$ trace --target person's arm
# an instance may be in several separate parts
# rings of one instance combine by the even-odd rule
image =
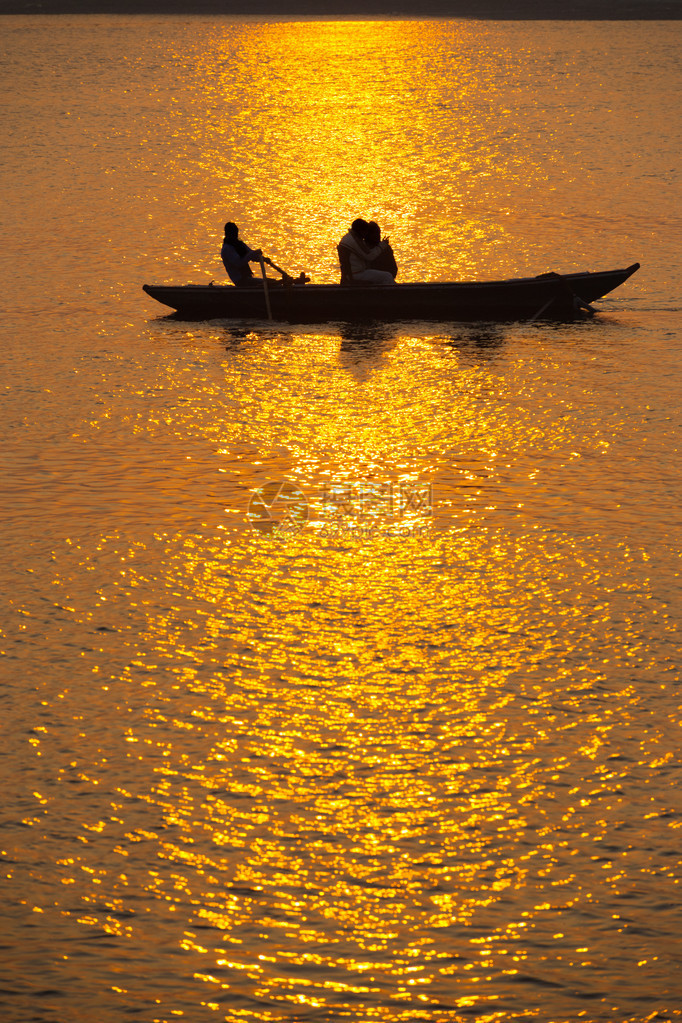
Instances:
[[[365,252],[365,259],[372,262],[385,252],[388,246],[387,240],[382,240],[375,246]]]
[[[243,262],[244,264],[248,262],[259,261],[262,255],[262,250],[260,249],[253,250],[247,246],[247,255],[244,257]]]
[[[368,248],[352,236],[345,236],[342,240],[340,244],[342,246],[365,263],[371,262],[384,252],[386,248],[386,242],[382,240],[378,245],[370,249]]]

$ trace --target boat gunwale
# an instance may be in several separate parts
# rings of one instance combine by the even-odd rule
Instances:
[[[389,294],[395,287],[404,290],[425,289],[429,290],[470,288],[477,289],[534,285],[538,286],[558,284],[561,280],[574,282],[583,279],[595,280],[601,277],[610,277],[614,275],[625,274],[623,282],[640,268],[640,264],[636,262],[627,267],[603,271],[582,271],[552,274],[543,274],[531,277],[522,277],[481,281],[417,282],[397,282],[393,285],[378,285],[364,284],[344,285],[336,283],[307,284],[301,287],[294,286],[290,289],[297,293],[314,291],[318,293],[323,290],[344,291],[351,293],[379,292]],[[251,288],[239,288],[230,283],[220,284],[211,283],[205,284],[159,284],[143,285],[143,290],[150,295],[150,289],[164,289],[170,291],[212,291],[218,289],[228,291],[236,290],[243,295],[251,292]],[[274,279],[268,279],[275,284],[280,284]]]

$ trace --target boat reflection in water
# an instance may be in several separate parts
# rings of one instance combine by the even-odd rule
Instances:
[[[445,339],[444,344],[451,348],[455,349],[463,355],[471,354],[473,349],[478,356],[490,358],[504,345],[508,337],[508,332],[503,329],[488,325],[480,325],[451,335]]]

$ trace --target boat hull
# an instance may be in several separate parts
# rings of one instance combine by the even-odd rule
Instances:
[[[636,263],[625,269],[598,272],[551,275],[502,281],[462,283],[422,283],[376,286],[306,285],[301,287],[269,286],[268,293],[272,319],[291,323],[346,322],[369,320],[393,321],[408,320],[454,321],[509,321],[539,318],[571,318],[581,308],[604,296],[619,286],[640,267]],[[268,320],[268,312],[263,286],[240,288],[229,285],[144,285],[143,290],[157,301],[175,311],[176,319],[203,319]]]

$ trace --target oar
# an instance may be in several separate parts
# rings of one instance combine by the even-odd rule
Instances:
[[[528,320],[526,322],[530,324],[537,320],[555,300],[555,296],[551,296],[549,300]]]
[[[281,268],[274,263],[274,261],[267,257],[264,257],[264,261],[271,267],[277,271],[283,277],[291,279],[291,275],[286,272]]]
[[[272,321],[273,319],[270,301],[268,282],[265,269],[265,261],[263,256],[261,255],[259,260],[261,268],[264,287],[264,292],[265,302],[268,320]]]
[[[305,273],[301,273],[296,279],[276,264],[269,258],[265,256],[265,262],[280,274],[288,282],[293,283],[295,279],[301,283],[307,283],[310,279]]]
[[[546,274],[539,275],[540,278],[544,278],[556,280],[564,290],[571,297],[574,310],[576,311],[581,308],[592,314],[596,313],[596,309],[586,302],[578,295],[575,293],[566,280],[559,274],[555,272],[550,272]],[[557,296],[552,296],[526,323],[532,323],[540,317],[552,304],[555,300]]]

